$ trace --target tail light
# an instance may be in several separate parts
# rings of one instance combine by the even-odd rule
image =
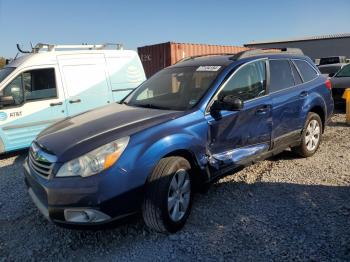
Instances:
[[[330,80],[328,78],[325,83],[326,88],[329,90],[333,89],[332,88],[332,84]]]

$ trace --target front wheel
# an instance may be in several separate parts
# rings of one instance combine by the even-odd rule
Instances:
[[[300,155],[304,157],[309,157],[313,155],[317,150],[318,149],[321,142],[322,136],[322,129],[323,131],[322,123],[321,119],[319,115],[313,112],[309,113],[303,130],[301,139],[301,143],[299,146],[292,148],[293,151]]]
[[[151,228],[159,232],[168,232],[172,233],[177,231],[183,227],[190,213],[192,202],[191,167],[188,161],[181,157],[168,157],[160,160],[156,167],[147,181],[145,188],[145,197],[142,209],[143,217],[146,225]]]

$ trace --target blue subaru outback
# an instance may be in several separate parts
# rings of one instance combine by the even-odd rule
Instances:
[[[233,55],[210,55],[188,58],[155,74],[120,102],[81,114],[56,123],[42,132],[32,144],[24,166],[26,182],[29,194],[40,211],[50,220],[58,224],[79,225],[100,225],[141,211],[147,226],[161,232],[175,232],[184,225],[190,213],[194,190],[204,190],[212,181],[241,167],[274,155],[288,148],[304,157],[312,156],[320,145],[325,126],[333,111],[333,104],[330,81],[322,76],[311,60],[296,49],[252,50]]]

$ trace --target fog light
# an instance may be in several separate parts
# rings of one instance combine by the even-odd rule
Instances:
[[[79,223],[94,223],[106,221],[110,219],[111,219],[111,217],[97,210],[89,209],[65,209],[64,212],[64,216],[66,221],[70,222]]]

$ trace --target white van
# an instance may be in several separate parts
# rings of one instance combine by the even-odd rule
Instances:
[[[100,106],[119,101],[145,80],[145,74],[140,60],[136,51],[124,50],[117,44],[118,48],[111,49],[109,45],[55,45],[39,44],[29,53],[17,58],[0,70],[0,153],[6,152],[28,147],[41,130],[59,120]]]

